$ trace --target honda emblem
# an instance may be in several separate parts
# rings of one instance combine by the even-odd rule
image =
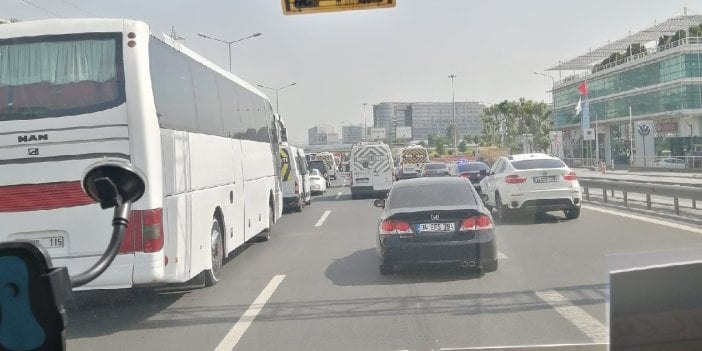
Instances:
[[[436,221],[440,219],[440,217],[438,213],[432,213],[431,216],[431,220]]]

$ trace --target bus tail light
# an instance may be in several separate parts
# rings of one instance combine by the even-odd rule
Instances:
[[[133,210],[130,215],[128,228],[126,232],[120,247],[119,253],[131,253],[138,252],[151,253],[160,251],[164,246],[163,223],[162,208],[148,210]]]

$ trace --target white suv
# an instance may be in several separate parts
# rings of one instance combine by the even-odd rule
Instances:
[[[577,180],[576,175],[561,159],[544,154],[535,153],[513,155],[500,157],[494,164],[488,174],[480,183],[483,200],[488,208],[495,209],[497,220],[504,220],[516,211],[523,210],[533,210],[540,212],[562,210],[567,219],[577,219],[580,214],[582,195],[581,188]]]

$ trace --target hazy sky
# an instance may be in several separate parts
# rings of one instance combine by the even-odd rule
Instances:
[[[702,4],[698,1],[660,0],[652,1],[630,0],[548,1],[398,0],[396,8],[284,17],[279,0],[0,0],[0,18],[14,17],[23,20],[51,18],[57,16],[32,6],[28,2],[65,17],[114,17],[140,19],[150,23],[153,33],[169,32],[174,25],[178,35],[185,38],[185,44],[226,69],[228,60],[226,45],[198,37],[199,32],[231,41],[261,31],[262,36],[235,44],[232,51],[233,72],[251,83],[281,87],[295,81],[297,85],[280,92],[280,109],[293,140],[307,142],[306,129],[321,122],[340,127],[341,123],[363,123],[361,103],[373,104],[385,101],[451,101],[449,73],[455,74],[456,99],[491,103],[507,99],[525,98],[549,101],[550,79],[533,75],[533,71],[543,71],[561,60],[568,59],[658,21],[681,13],[684,6],[691,7],[692,13],[700,14]],[[275,93],[264,90],[274,104]],[[370,105],[366,110],[370,125],[372,110]]]

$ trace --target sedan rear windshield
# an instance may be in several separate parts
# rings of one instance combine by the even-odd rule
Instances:
[[[482,170],[489,170],[489,168],[486,163],[476,162],[472,162],[470,163],[464,163],[458,164],[457,168],[459,172],[476,172]]]
[[[408,186],[403,186],[393,189],[388,200],[390,208],[434,207],[441,206],[475,205],[476,202],[469,185],[460,183],[454,183],[452,184],[439,184]]]
[[[0,121],[46,118],[91,113],[117,106],[125,101],[122,61],[121,33],[116,33],[79,34],[14,38],[0,40]]]
[[[514,168],[520,170],[538,169],[561,168],[565,167],[564,162],[558,159],[530,159],[528,160],[514,161],[511,163]]]
[[[429,163],[424,166],[424,169],[429,169],[433,170],[440,169],[446,169],[447,167],[447,165],[438,163]]]

